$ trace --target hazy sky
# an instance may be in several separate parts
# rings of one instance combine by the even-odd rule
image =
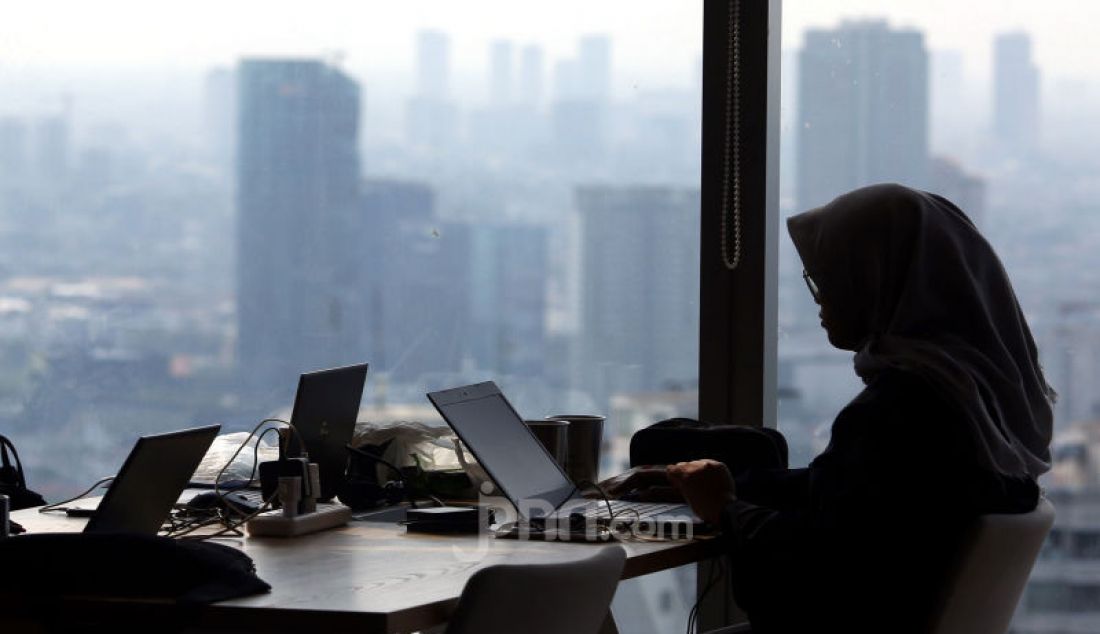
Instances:
[[[1,0],[0,5],[0,71],[39,66],[172,66],[182,69],[232,63],[240,54],[313,54],[342,49],[351,67],[401,69],[412,65],[412,34],[419,28],[438,28],[452,33],[456,67],[475,71],[485,67],[487,43],[498,36],[544,45],[551,60],[571,53],[577,35],[603,31],[615,37],[615,65],[624,70],[680,74],[698,56],[702,0],[555,0],[549,3],[518,0],[311,0],[190,0],[184,3],[155,0]],[[1097,76],[1095,26],[1100,23],[1100,3],[1093,0],[1005,0],[987,1],[929,0],[787,0],[784,4],[784,48],[797,48],[805,27],[834,25],[840,16],[888,16],[893,23],[925,28],[930,48],[962,50],[972,68],[987,67],[991,36],[996,32],[1025,26],[1034,36],[1036,57],[1043,68],[1057,75]]]

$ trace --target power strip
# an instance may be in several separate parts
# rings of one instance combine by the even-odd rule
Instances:
[[[271,536],[290,537],[303,535],[347,524],[352,518],[352,512],[350,508],[341,504],[319,504],[315,513],[306,513],[290,518],[283,516],[281,510],[267,511],[248,521],[246,525],[247,532],[251,536]]]

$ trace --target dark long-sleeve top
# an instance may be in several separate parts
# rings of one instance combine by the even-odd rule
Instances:
[[[1036,506],[1040,490],[1031,478],[998,475],[976,466],[975,447],[959,411],[919,377],[891,369],[877,376],[834,420],[830,445],[805,469],[748,472],[737,476],[737,499],[724,510],[722,524],[729,548],[734,592],[740,606],[747,611],[755,633],[782,632],[919,632],[927,630],[930,615],[942,597],[943,585],[976,516],[993,512],[1028,512]]]

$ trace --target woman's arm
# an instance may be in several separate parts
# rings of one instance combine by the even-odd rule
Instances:
[[[805,507],[809,499],[810,470],[806,468],[797,469],[753,469],[734,476],[738,498],[751,503],[778,509],[796,509]]]

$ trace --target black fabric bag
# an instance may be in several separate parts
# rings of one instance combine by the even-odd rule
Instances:
[[[18,510],[38,506],[42,506],[47,503],[41,495],[27,488],[24,471],[19,457],[14,445],[7,437],[0,435],[0,494],[10,497],[10,510]]]
[[[701,459],[712,459],[724,462],[735,476],[749,469],[762,468],[780,469],[788,466],[788,446],[782,434],[772,429],[743,426],[711,426],[697,420],[688,418],[674,418],[661,421],[637,432],[632,436],[630,446],[630,466],[649,465],[662,465]]]
[[[46,501],[40,494],[27,488],[23,468],[19,457],[14,445],[7,437],[0,435],[0,495],[6,495],[9,499],[9,511],[17,510],[45,505]],[[24,532],[23,527],[17,523],[9,520],[8,527],[9,534],[18,534]]]
[[[0,560],[3,570],[0,580],[0,603],[29,601],[40,603],[71,597],[97,597],[127,599],[163,599],[182,605],[200,605],[269,591],[271,586],[256,576],[253,562],[245,553],[225,545],[201,541],[175,540],[161,536],[121,533],[86,534],[82,533],[43,533],[11,537],[0,541]]]

